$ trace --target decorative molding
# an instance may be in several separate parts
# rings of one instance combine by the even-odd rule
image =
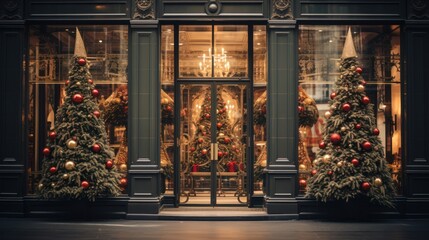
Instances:
[[[429,19],[429,5],[427,0],[409,0],[408,3],[408,18],[411,19]]]
[[[23,18],[23,5],[22,0],[5,0],[0,2],[0,20],[22,20]]]
[[[292,0],[273,0],[272,3],[273,9],[271,17],[271,19],[278,19],[289,20],[295,18],[293,17],[292,6]]]
[[[135,0],[135,8],[134,12],[133,19],[146,20],[151,20],[155,19],[155,4],[153,0]]]

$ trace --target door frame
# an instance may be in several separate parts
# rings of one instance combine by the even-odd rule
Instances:
[[[177,103],[175,107],[174,148],[174,168],[180,171],[174,171],[174,203],[175,207],[182,205],[180,202],[180,197],[183,196],[181,185],[181,173],[182,169],[180,165],[181,152],[179,139],[181,134],[180,129],[180,125],[181,121],[180,117],[181,101],[181,86],[196,84],[206,85],[210,87],[211,97],[211,128],[211,144],[216,143],[217,145],[216,107],[217,109],[217,87],[224,85],[241,85],[245,86],[246,104],[247,102],[246,109],[247,113],[244,120],[246,127],[246,148],[243,153],[245,157],[246,169],[245,186],[246,192],[247,205],[252,206],[251,198],[253,195],[254,183],[253,178],[254,173],[253,169],[254,163],[253,114],[253,88],[250,81],[230,81],[202,80],[182,81],[178,80],[175,85],[175,102]],[[217,176],[217,153],[212,154],[216,159],[211,159],[210,190],[210,206],[220,206],[217,203],[217,185],[218,181]]]

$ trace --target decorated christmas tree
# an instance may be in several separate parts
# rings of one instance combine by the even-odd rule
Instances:
[[[301,191],[305,190],[307,183],[307,179],[312,168],[312,164],[308,153],[306,143],[304,142],[307,129],[312,127],[317,121],[319,117],[318,109],[316,103],[313,98],[308,95],[300,85],[298,88],[298,105],[299,127],[299,136],[298,149],[299,171],[300,178],[299,183]]]
[[[306,196],[315,198],[322,201],[335,200],[347,201],[360,197],[366,198],[376,204],[393,207],[391,200],[394,193],[390,170],[384,157],[384,152],[379,136],[380,131],[376,127],[376,122],[373,105],[365,92],[365,83],[360,74],[363,70],[359,65],[351,34],[349,28],[340,64],[340,76],[335,83],[336,87],[334,91],[330,96],[330,109],[325,115],[327,122],[322,141],[319,145],[320,149],[314,162],[314,169],[308,183]]]
[[[240,162],[241,160],[240,156],[241,156],[240,148],[241,144],[237,138],[233,134],[232,127],[229,119],[225,101],[223,99],[221,93],[223,88],[219,87],[217,97],[216,117],[217,121],[217,143],[219,144],[218,153],[218,171],[224,171],[235,172],[244,169],[244,165]],[[210,119],[211,105],[210,90],[207,90],[205,97],[201,106],[201,111],[199,115],[199,119],[196,125],[196,129],[195,134],[190,144],[190,163],[192,166],[193,171],[210,171],[210,164],[211,138],[210,140],[211,123]]]
[[[66,94],[64,98],[64,104],[56,111],[55,129],[49,133],[47,144],[43,151],[44,156],[42,170],[42,177],[38,189],[41,197],[49,199],[85,199],[93,201],[98,197],[119,195],[120,191],[120,184],[125,185],[126,179],[121,179],[113,163],[114,153],[109,145],[104,123],[96,101],[99,93],[94,84],[89,69],[85,48],[79,31],[76,29],[75,53],[71,60],[71,69],[69,73],[69,79],[66,83]]]

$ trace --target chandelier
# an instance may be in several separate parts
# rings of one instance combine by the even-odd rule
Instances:
[[[221,54],[216,54],[216,48],[214,53],[212,56],[211,49],[210,47],[208,50],[208,56],[204,53],[202,56],[202,61],[199,62],[199,67],[198,76],[206,77],[210,77],[211,75],[212,69],[211,58],[210,60],[211,56],[214,62],[214,77],[231,77],[234,75],[230,67],[230,63],[228,60],[229,57],[223,47],[221,50]]]

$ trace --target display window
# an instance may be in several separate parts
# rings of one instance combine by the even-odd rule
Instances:
[[[371,151],[380,151],[387,162],[396,194],[401,194],[402,184],[402,135],[401,76],[400,72],[401,68],[400,27],[396,25],[300,25],[299,30],[299,81],[298,96],[299,134],[298,154],[299,160],[299,187],[301,195],[305,193],[309,176],[318,174],[314,165],[321,161],[325,163],[333,161],[336,156],[356,155],[356,158],[336,160],[332,168],[331,177],[339,173],[343,173],[341,169],[351,167],[350,177],[357,176],[360,168],[364,169],[362,158],[360,163],[357,157],[370,156]],[[349,28],[355,50],[357,65],[352,67],[348,73],[344,68],[345,42]],[[374,138],[372,145],[365,143],[356,147],[352,146],[341,146],[349,139],[358,139],[363,137]],[[325,154],[322,158],[318,152],[325,151],[328,144],[332,144],[333,149],[344,147],[345,152],[350,151],[349,155],[333,151],[334,155]],[[383,184],[377,176],[367,186],[357,187],[360,192],[370,191],[369,186],[383,188]],[[372,106],[364,110],[374,116],[367,116],[368,121],[373,118],[376,122],[368,122],[361,114],[363,108],[362,104]],[[323,135],[328,131],[333,131],[339,130],[327,140]],[[350,85],[344,84],[344,79],[356,80],[356,84]],[[365,95],[361,100],[352,101],[352,96]],[[372,130],[362,124],[365,122],[372,125]],[[350,103],[342,103],[343,99],[349,99]],[[366,130],[370,131],[366,136],[361,133]],[[351,77],[346,74],[356,74]]]
[[[97,105],[100,110],[96,115],[103,119],[107,134],[109,146],[114,152],[114,158],[111,162],[122,175],[121,184],[122,192],[126,192],[127,182],[126,178],[128,162],[127,158],[128,154],[127,134],[128,108],[127,72],[128,64],[128,25],[32,25],[29,29],[28,54],[27,66],[28,70],[28,115],[27,119],[28,131],[28,180],[27,184],[28,194],[35,194],[40,181],[44,155],[43,150],[53,133],[57,116],[57,110],[64,102],[66,95],[65,87],[69,78],[75,49],[76,29],[80,31],[86,51],[91,76],[91,83],[94,87],[92,94]]]

